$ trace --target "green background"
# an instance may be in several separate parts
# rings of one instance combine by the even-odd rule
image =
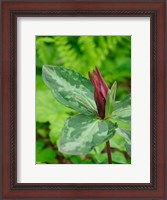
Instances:
[[[118,84],[116,99],[118,101],[131,92],[131,36],[37,36],[36,39],[36,163],[59,164],[103,164],[107,163],[107,157],[105,143],[100,145],[93,151],[90,154],[81,156],[70,155],[66,155],[59,152],[57,146],[60,134],[65,120],[70,116],[76,114],[76,111],[66,107],[59,103],[53,96],[49,89],[44,83],[41,77],[42,67],[44,64],[53,65],[57,65],[73,69],[88,78],[88,71],[92,71],[97,65],[100,70],[109,88],[115,80]],[[123,138],[116,134],[110,141],[110,144],[112,148],[112,155],[113,163],[118,164],[126,164],[131,163],[131,158],[127,155],[125,147],[125,142]]]

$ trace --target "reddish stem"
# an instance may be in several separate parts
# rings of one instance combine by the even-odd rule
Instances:
[[[107,151],[108,159],[108,163],[111,164],[112,164],[112,161],[111,152],[109,140],[106,142]]]

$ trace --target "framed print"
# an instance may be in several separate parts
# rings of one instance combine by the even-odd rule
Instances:
[[[79,2],[73,1],[69,2],[23,1],[2,1],[2,110],[2,199],[25,198],[82,199],[91,199],[95,198],[104,199],[130,198],[135,199],[166,199],[166,162],[165,95],[165,75],[166,71],[165,64],[165,11],[166,2],[156,1],[102,2],[98,1],[90,2]]]

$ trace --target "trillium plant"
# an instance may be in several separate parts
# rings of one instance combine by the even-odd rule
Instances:
[[[67,154],[78,155],[82,155],[90,153],[94,148],[103,143],[106,142],[106,147],[108,158],[108,162],[112,164],[112,158],[110,145],[109,141],[116,133],[123,137],[125,142],[125,148],[130,157],[131,149],[131,100],[130,95],[126,96],[122,101],[116,101],[116,96],[117,84],[118,83],[114,82],[111,88],[108,87],[103,78],[98,68],[94,69],[92,73],[88,72],[89,79],[85,78],[81,74],[74,71],[73,70],[58,66],[52,66],[44,65],[42,75],[43,79],[46,84],[51,90],[54,96],[60,103],[77,111],[78,114],[68,118],[65,122],[59,141],[58,147],[60,152]]]

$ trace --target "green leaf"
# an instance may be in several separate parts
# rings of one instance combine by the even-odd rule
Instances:
[[[110,137],[110,146],[113,148],[115,148],[121,151],[125,151],[126,150],[125,146],[125,142],[124,138],[123,138],[119,135],[116,133],[115,134],[111,139]]]
[[[123,153],[118,151],[116,151],[112,153],[112,158],[113,162],[121,164],[123,164],[127,163],[127,161]]]
[[[121,121],[118,119],[112,119],[114,118],[110,119],[113,123],[116,123],[118,127],[122,129],[131,130],[131,125],[130,121],[125,121],[127,122]]]
[[[117,87],[117,83],[115,82],[114,82],[111,88],[111,91],[109,88],[107,95],[106,101],[105,112],[105,117],[110,117],[113,111],[115,102],[116,91]]]
[[[63,104],[68,107],[72,108],[77,111],[81,113],[89,115],[96,114],[97,112],[95,102],[94,100],[93,87],[90,81],[84,77],[80,74],[72,70],[63,67],[57,66],[49,66],[45,65],[44,67],[43,65],[43,72],[42,76],[44,81],[51,90],[53,94],[59,102]]]
[[[119,121],[125,122],[131,124],[131,96],[129,95],[127,96],[121,101],[116,103],[114,109],[113,114],[112,112],[112,117],[113,119],[117,119]]]
[[[38,152],[43,148],[45,144],[43,140],[37,140],[36,145],[36,151]]]
[[[49,135],[52,143],[56,143],[57,139],[58,139],[64,124],[64,122],[69,115],[67,114],[72,110],[68,108],[63,106],[58,102],[55,100],[51,92],[47,89],[44,90],[40,90],[36,92],[36,120],[40,122],[49,122],[50,124],[49,129],[50,127],[50,131]]]
[[[95,163],[100,164],[107,164],[108,163],[107,154],[105,153],[91,153],[90,155],[92,156],[95,161]]]
[[[82,160],[80,157],[81,156],[74,156],[76,155],[72,156],[71,155],[70,159],[73,164],[80,164]]]
[[[36,161],[38,162],[47,163],[51,163],[55,161],[56,152],[52,150],[52,149],[48,147],[48,148],[43,149],[37,152],[36,155]]]
[[[44,123],[36,122],[36,133],[42,137],[42,138],[46,138],[48,134],[48,123]]]
[[[115,131],[115,127],[113,124],[113,129],[109,131],[108,130],[108,125],[106,121],[98,119],[94,116],[88,116],[80,114],[78,115],[77,115],[67,119],[63,128],[59,143],[59,151],[64,153],[76,155],[80,155],[89,153],[94,147],[106,141],[112,136]]]

